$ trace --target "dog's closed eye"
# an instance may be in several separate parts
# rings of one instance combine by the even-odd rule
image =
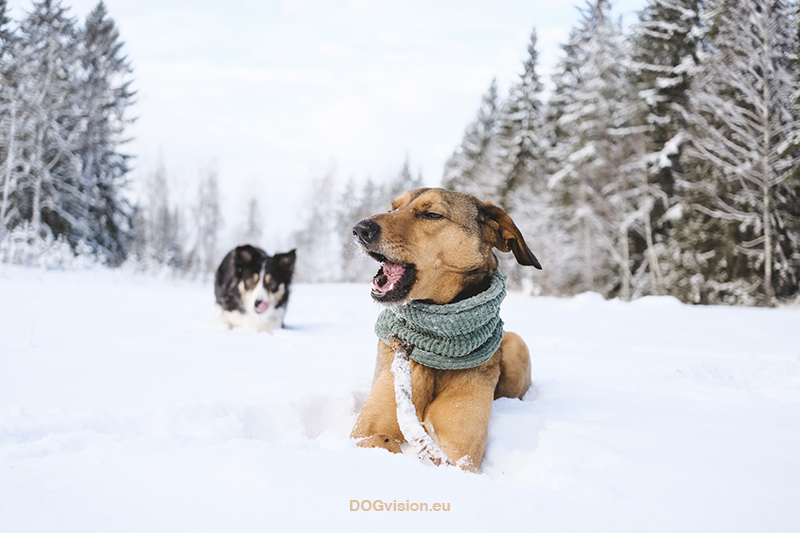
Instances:
[[[425,219],[434,220],[443,219],[444,215],[440,214],[440,213],[428,211],[424,211],[419,214],[420,217]]]

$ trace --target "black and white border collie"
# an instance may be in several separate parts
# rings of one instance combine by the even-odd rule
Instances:
[[[249,245],[244,245],[236,248],[226,255],[216,272],[215,281],[215,295],[221,319],[228,327],[250,327],[269,332],[283,327],[285,314],[289,296],[289,288],[293,274],[296,257],[296,250],[270,256],[262,249]]]

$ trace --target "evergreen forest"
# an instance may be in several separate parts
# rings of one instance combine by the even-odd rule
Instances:
[[[532,294],[567,296],[589,291],[626,301],[647,295],[672,295],[687,303],[770,306],[799,301],[800,269],[800,13],[794,0],[649,0],[629,29],[614,16],[610,0],[585,1],[549,80],[540,75],[536,28],[532,29],[525,59],[506,94],[500,94],[498,80],[491,80],[462,139],[447,160],[440,181],[444,187],[494,201],[512,216],[545,268],[540,273],[520,267],[507,257],[500,263],[512,286]],[[58,0],[37,1],[22,21],[10,21],[5,0],[0,2],[0,262],[30,264],[46,250],[60,251],[47,257],[87,257],[112,267],[132,263],[197,274],[210,273],[224,254],[218,234],[221,221],[217,173],[212,167],[200,173],[195,205],[182,212],[170,198],[169,183],[162,167],[151,174],[136,205],[130,199],[131,158],[124,150],[135,92],[131,87],[133,72],[114,22],[101,1],[80,24]],[[395,177],[338,184],[332,174],[321,176],[310,190],[303,225],[290,236],[298,251],[298,282],[367,281],[376,265],[358,255],[349,235],[354,221],[385,209],[402,191],[435,181],[413,173],[408,158]],[[256,197],[247,206],[247,225],[238,238],[256,244],[262,234]]]

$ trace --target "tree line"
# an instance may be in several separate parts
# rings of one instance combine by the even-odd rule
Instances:
[[[565,45],[546,94],[540,77],[535,29],[519,76],[503,98],[494,79],[483,96],[478,111],[443,170],[442,185],[497,202],[513,216],[546,268],[536,274],[505,260],[502,266],[513,284],[537,294],[568,295],[590,290],[627,300],[650,294],[671,294],[686,302],[770,305],[797,298],[800,272],[800,18],[795,0],[650,0],[628,32],[613,18],[609,0],[588,0]],[[196,273],[212,272],[220,255],[218,178],[213,168],[202,170],[190,206],[175,202],[162,164],[141,182],[142,198],[133,206],[129,188],[130,157],[122,151],[133,98],[131,71],[115,26],[101,1],[80,25],[57,0],[37,1],[24,19],[12,27],[5,0],[0,0],[0,260],[21,263],[38,250],[58,250],[69,256],[90,256],[112,266],[133,260],[140,266]],[[397,175],[383,181],[337,183],[331,172],[312,186],[304,225],[291,236],[299,250],[298,279],[308,281],[365,281],[375,272],[373,262],[359,257],[349,238],[353,222],[384,209],[402,191],[422,185],[421,176],[412,175],[408,159]],[[257,245],[263,232],[256,198],[247,207],[247,227],[238,236]]]
[[[770,305],[797,297],[800,268],[800,130],[798,42],[798,3],[778,0],[650,0],[627,35],[612,16],[609,0],[591,0],[582,8],[552,78],[553,89],[545,103],[537,69],[536,32],[532,34],[521,76],[501,101],[494,80],[483,97],[475,120],[466,128],[463,139],[445,166],[444,186],[494,200],[510,212],[531,241],[545,268],[541,275],[532,275],[508,262],[504,265],[513,279],[542,294],[568,295],[590,290],[627,300],[645,295],[671,294],[686,302]]]

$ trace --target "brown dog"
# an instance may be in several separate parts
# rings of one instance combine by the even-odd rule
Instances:
[[[511,251],[520,264],[541,267],[513,221],[501,208],[468,195],[440,189],[418,189],[406,193],[393,202],[389,213],[375,215],[359,222],[353,228],[354,237],[364,252],[382,265],[372,284],[372,297],[381,303],[398,304],[414,300],[435,304],[446,304],[460,301],[487,291],[498,263],[492,248],[505,252]],[[440,370],[411,361],[412,397],[417,416],[428,433],[450,459],[465,469],[478,472],[485,449],[493,400],[500,397],[521,398],[531,385],[530,357],[526,345],[518,335],[504,331],[501,346],[488,361],[476,367],[463,370]],[[398,454],[404,438],[397,421],[394,383],[390,368],[393,358],[392,350],[380,340],[372,390],[361,410],[351,435],[362,447],[381,447]]]

